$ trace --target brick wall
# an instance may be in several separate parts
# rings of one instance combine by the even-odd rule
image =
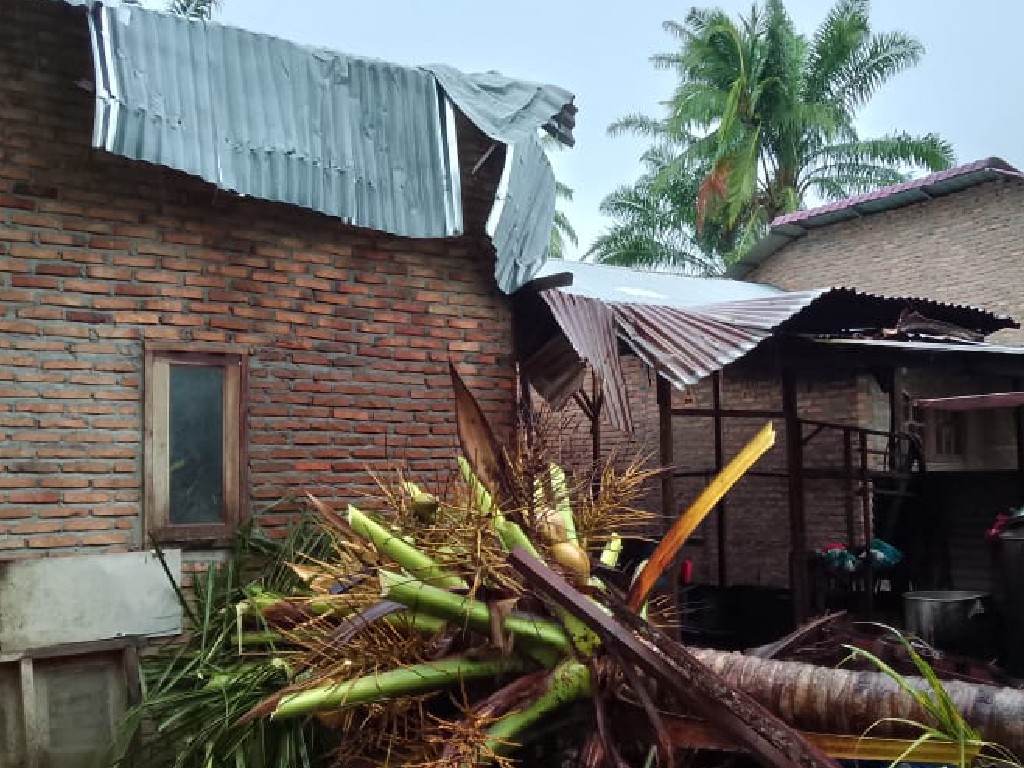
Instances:
[[[510,428],[512,409],[509,309],[493,282],[494,255],[482,228],[503,161],[499,151],[474,175],[469,173],[489,143],[463,120],[460,141],[468,236],[446,241],[413,241],[344,226],[336,220],[297,208],[233,196],[175,171],[121,159],[90,148],[93,97],[75,83],[93,75],[82,9],[36,0],[3,0],[0,27],[0,554],[118,550],[141,544],[143,345],[149,340],[240,344],[249,349],[249,471],[253,509],[308,489],[329,498],[358,501],[373,487],[366,470],[404,463],[419,477],[439,477],[453,458],[454,426],[446,364],[451,355],[501,431]],[[286,513],[264,516],[269,526],[287,523]]]
[[[1024,215],[1024,181],[1006,180],[986,183],[948,196],[886,212],[869,215],[818,229],[782,248],[746,278],[793,290],[826,286],[847,286],[890,295],[918,295],[944,301],[969,304],[1024,319]],[[993,335],[992,341],[1022,343],[1024,332],[1010,329]]]

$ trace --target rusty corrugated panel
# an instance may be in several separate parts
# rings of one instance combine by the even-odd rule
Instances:
[[[592,367],[602,380],[606,408],[613,425],[628,432],[633,429],[628,403],[628,395],[620,360],[614,314],[611,305],[598,300],[574,295],[557,290],[548,290],[540,294],[550,308],[556,321],[580,357]]]
[[[564,335],[555,335],[535,353],[523,362],[523,372],[533,387],[554,411],[558,411],[582,388],[587,366]]]

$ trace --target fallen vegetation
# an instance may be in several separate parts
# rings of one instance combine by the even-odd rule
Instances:
[[[1024,743],[1024,693],[996,697],[964,682],[961,693],[939,694],[932,679],[910,680],[681,647],[657,626],[660,614],[650,594],[686,539],[717,501],[773,443],[771,428],[763,429],[679,519],[632,582],[615,571],[623,536],[649,533],[654,520],[634,505],[654,472],[635,463],[619,471],[606,467],[599,484],[573,484],[562,469],[546,459],[543,441],[533,438],[509,452],[499,446],[476,402],[452,369],[463,455],[458,461],[457,479],[435,494],[400,475],[380,480],[383,514],[373,515],[350,505],[344,511],[310,495],[311,515],[277,546],[252,533],[232,558],[197,578],[187,602],[192,632],[148,662],[146,701],[128,716],[110,762],[187,768],[317,766],[452,766],[511,765],[520,747],[549,733],[554,723],[582,722],[581,737],[556,739],[584,766],[674,765],[681,748],[708,747],[747,751],[765,766],[832,766],[842,750],[796,728],[854,736],[873,727],[892,740],[871,746],[892,758],[958,755],[965,765],[996,737],[1009,747]],[[973,692],[969,706],[955,697]]]

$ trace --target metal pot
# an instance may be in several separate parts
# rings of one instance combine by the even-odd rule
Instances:
[[[906,626],[909,632],[918,636],[932,647],[952,653],[975,655],[983,652],[986,638],[981,630],[981,621],[989,609],[990,596],[985,592],[945,590],[941,591],[917,591],[904,593],[904,606]]]

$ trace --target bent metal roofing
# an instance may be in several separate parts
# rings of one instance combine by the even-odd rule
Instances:
[[[767,286],[728,279],[691,277],[566,261],[549,261],[539,274],[546,281],[537,283],[539,294],[579,358],[566,364],[588,363],[602,379],[611,420],[619,429],[631,428],[627,394],[618,355],[620,341],[650,367],[679,389],[693,384],[747,354],[766,339],[781,331],[809,334],[841,333],[895,327],[902,313],[909,310],[983,334],[1018,325],[1010,318],[972,307],[910,297],[888,297],[842,288],[789,292]],[[545,287],[546,282],[555,282],[559,287]]]
[[[96,102],[93,144],[111,153],[180,170],[237,193],[309,208],[352,224],[408,237],[439,238],[462,234],[463,216],[454,108],[461,111],[493,140],[507,145],[505,172],[489,228],[497,254],[496,278],[503,291],[512,292],[535,274],[546,257],[555,203],[555,177],[537,138],[541,128],[571,146],[576,111],[572,94],[556,86],[519,81],[496,73],[466,74],[442,65],[406,66],[309,47],[228,26],[188,19],[139,7],[85,0],[62,0],[72,5],[86,5],[94,62]]]

